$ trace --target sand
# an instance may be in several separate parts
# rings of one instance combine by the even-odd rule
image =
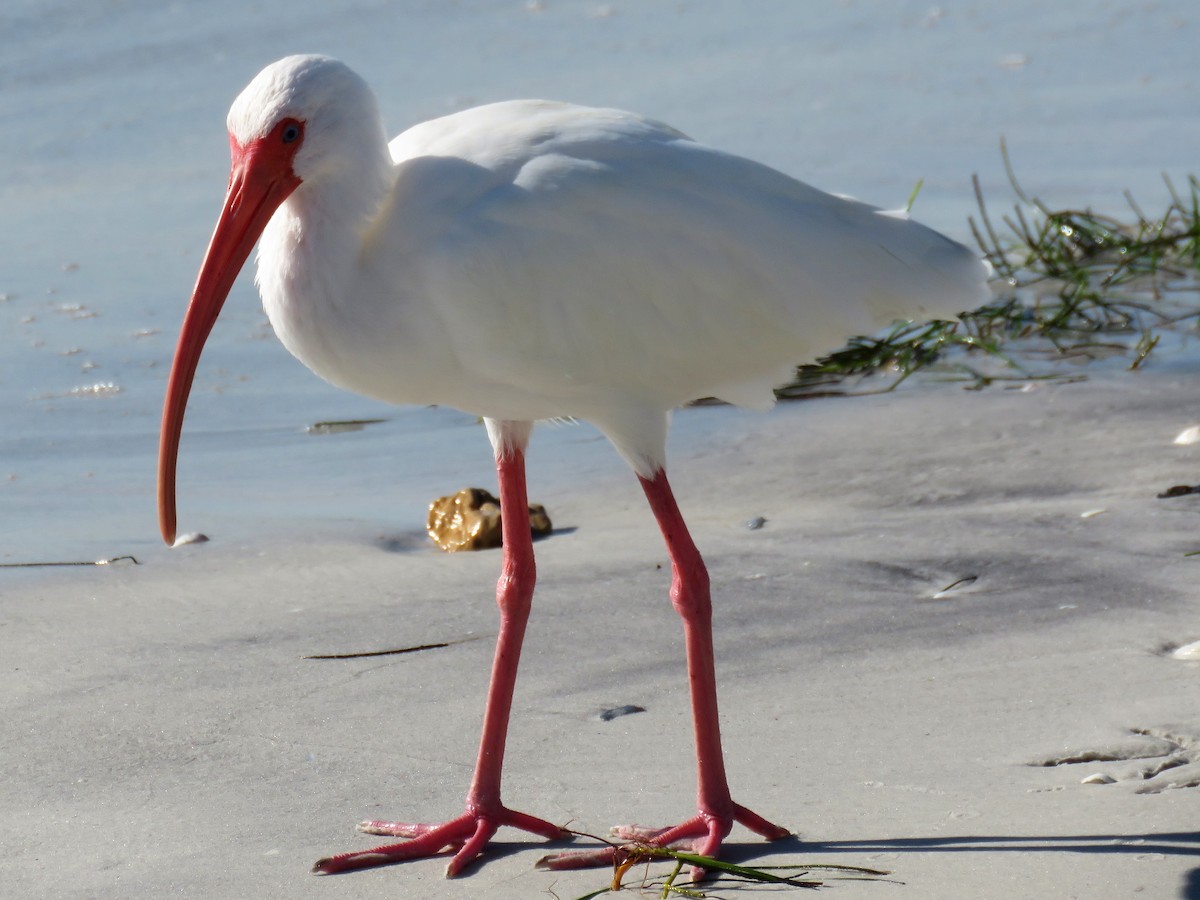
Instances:
[[[738,828],[730,838],[729,856],[748,863],[838,863],[888,869],[889,883],[832,882],[835,897],[1200,897],[1200,662],[1175,658],[1170,650],[1200,638],[1196,591],[1200,544],[1200,496],[1157,499],[1165,487],[1197,481],[1199,445],[1175,446],[1173,436],[1196,421],[1195,370],[1181,363],[1138,373],[1098,373],[1084,382],[970,391],[934,380],[892,394],[788,404],[765,416],[725,408],[683,411],[675,420],[673,482],[713,576],[724,731],[735,798],[795,830],[796,838],[768,846]],[[414,520],[383,534],[368,523],[334,519],[295,539],[207,543],[146,554],[139,565],[0,572],[0,658],[3,662],[2,894],[13,897],[398,898],[578,898],[605,885],[604,871],[550,873],[533,868],[546,846],[507,830],[466,877],[447,882],[439,859],[320,879],[307,873],[319,855],[372,845],[350,827],[364,817],[435,820],[457,814],[470,773],[496,622],[491,594],[499,553],[444,555],[425,543]],[[538,478],[535,434],[532,491],[561,530],[538,544],[540,582],[515,704],[505,785],[508,804],[595,835],[617,822],[671,823],[691,814],[694,780],[678,624],[666,596],[665,556],[635,483],[615,464],[583,483]],[[450,646],[403,655],[335,661],[303,657],[445,642]],[[647,711],[601,722],[599,711],[626,703]],[[1099,772],[1112,783],[1082,783]]]
[[[351,824],[366,817],[437,819],[458,814],[473,760],[496,619],[490,593],[499,554],[443,556],[420,533],[423,503],[460,487],[493,485],[483,433],[469,417],[379,407],[323,386],[269,337],[248,273],[234,290],[201,363],[180,459],[181,525],[213,540],[169,552],[157,543],[152,483],[160,406],[179,321],[227,181],[227,104],[262,65],[289,52],[324,51],[346,59],[378,89],[390,131],[475,103],[532,95],[634,109],[825,188],[900,207],[922,179],[915,214],[965,241],[975,172],[997,217],[1013,199],[998,147],[1002,135],[1024,189],[1051,204],[1126,216],[1125,188],[1150,215],[1167,203],[1161,172],[1185,185],[1200,134],[1194,75],[1197,20],[1192,3],[774,3],[463,0],[453,3],[286,0],[106,4],[9,0],[0,34],[6,127],[0,130],[3,260],[0,285],[0,563],[135,554],[141,565],[0,570],[0,896],[19,898],[578,898],[605,885],[603,872],[552,875],[532,868],[546,848],[509,831],[467,878],[446,883],[439,859],[326,879],[307,874],[317,856],[371,845]],[[1024,392],[931,384],[886,396],[792,404],[763,417],[720,408],[680,414],[672,442],[674,486],[713,572],[726,745],[737,799],[796,830],[796,841],[767,847],[739,829],[727,848],[736,860],[845,863],[888,868],[897,884],[838,883],[836,897],[1200,897],[1200,795],[1195,767],[1200,666],[1166,649],[1199,639],[1200,496],[1155,499],[1170,484],[1200,482],[1199,447],[1171,443],[1198,419],[1195,369],[1156,353],[1149,370]],[[529,484],[561,530],[538,546],[541,579],[516,704],[505,787],[511,805],[597,834],[616,822],[670,823],[690,814],[694,780],[678,624],[666,598],[665,552],[635,482],[605,443],[583,427],[535,434]],[[389,418],[359,434],[308,438],[301,429],[319,419]],[[449,647],[392,657],[314,661],[304,656],[451,642]],[[1155,754],[1144,758],[1033,767],[1046,759]],[[601,723],[597,712],[626,703],[647,711]]]

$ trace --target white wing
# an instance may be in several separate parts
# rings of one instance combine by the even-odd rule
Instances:
[[[442,322],[472,395],[444,400],[498,418],[531,419],[573,415],[591,419],[610,431],[627,429],[612,420],[614,406],[644,417],[709,394],[749,406],[769,406],[772,387],[788,378],[792,367],[899,318],[948,317],[986,301],[986,266],[966,248],[907,218],[817,190],[762,165],[705,147],[668,127],[630,114],[536,101],[518,101],[483,107],[416,126],[390,144],[399,175],[387,211],[390,252],[403,253],[417,269],[411,277]]]

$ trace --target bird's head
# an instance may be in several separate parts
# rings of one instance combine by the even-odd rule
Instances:
[[[235,99],[226,118],[235,173],[246,155],[262,154],[262,166],[275,168],[305,183],[321,178],[325,172],[352,165],[363,147],[375,151],[384,137],[374,94],[360,76],[339,60],[319,55],[295,55],[280,60],[264,68]]]
[[[174,544],[176,527],[175,492],[176,458],[187,399],[203,346],[241,268],[276,210],[304,183],[316,183],[335,171],[353,169],[361,163],[361,153],[385,151],[386,145],[374,96],[363,80],[345,65],[327,56],[290,56],[263,69],[236,99],[228,116],[232,163],[225,203],[205,255],[183,323],[169,379],[161,429],[158,477],[160,529],[167,544]]]

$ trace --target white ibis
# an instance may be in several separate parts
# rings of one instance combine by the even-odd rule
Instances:
[[[325,56],[290,56],[265,68],[235,100],[228,117],[233,166],[226,201],[203,262],[180,335],[165,400],[159,463],[159,515],[165,541],[176,539],[175,466],[185,406],[202,347],[236,277],[257,240],[257,280],[272,327],[287,349],[321,377],[350,390],[389,402],[445,405],[483,416],[496,458],[502,509],[526,509],[524,451],[536,420],[575,416],[595,423],[634,469],[665,539],[673,573],[670,595],[684,628],[698,770],[698,813],[672,828],[619,830],[625,838],[666,845],[688,841],[698,854],[716,855],[735,821],[771,840],[789,833],[731,799],[720,741],[708,574],[672,495],[665,469],[665,441],[671,409],[704,396],[764,409],[797,363],[899,318],[951,315],[985,301],[987,268],[970,250],[899,214],[828,194],[757,163],[704,146],[662,124],[625,112],[540,101],[499,102],[417,125],[388,143],[374,94],[349,67]],[[481,854],[499,826],[510,825],[552,839],[568,836],[561,827],[502,805],[501,772],[515,679],[534,588],[535,566],[528,525],[520,515],[504,517],[502,570],[497,589],[500,625],[476,766],[463,813],[443,824],[363,823],[361,829],[405,838],[398,843],[322,859],[313,870],[328,873],[454,851],[446,875],[455,875]],[[613,849],[548,856],[541,864],[559,869],[613,860]]]

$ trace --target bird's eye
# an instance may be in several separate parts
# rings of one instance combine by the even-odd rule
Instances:
[[[287,144],[294,142],[300,138],[301,134],[301,129],[298,123],[287,123],[281,133],[281,137],[282,143]]]

